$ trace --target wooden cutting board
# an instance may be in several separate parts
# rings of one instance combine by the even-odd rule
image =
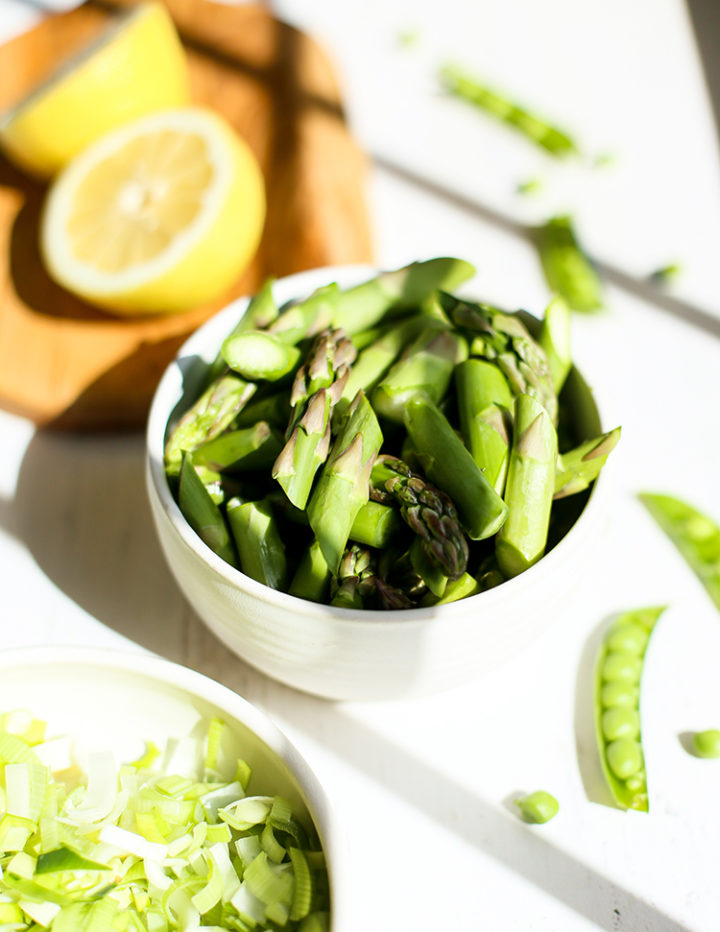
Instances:
[[[212,313],[240,294],[252,293],[268,275],[281,276],[317,266],[372,261],[364,187],[366,161],[347,128],[335,74],[326,55],[311,38],[278,20],[262,5],[227,6],[205,0],[166,0],[188,54],[193,102],[213,107],[230,120],[258,156],[267,183],[268,213],[264,236],[252,266],[229,294],[213,304],[170,318],[118,319],[70,295],[47,277],[38,254],[38,225],[45,189],[0,157],[0,405],[28,417],[40,425],[73,430],[132,428],[143,424],[157,380],[183,340]],[[32,31],[0,47],[0,111],[14,103],[61,62],[103,30],[118,6],[130,6],[134,0],[90,1],[79,9],[46,19]]]

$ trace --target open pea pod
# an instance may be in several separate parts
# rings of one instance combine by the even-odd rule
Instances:
[[[647,777],[643,750],[639,707],[641,679],[645,655],[652,631],[666,606],[634,609],[623,613],[616,618],[606,633],[599,651],[596,664],[594,706],[596,736],[600,761],[606,781],[615,802],[621,808],[648,812]]]

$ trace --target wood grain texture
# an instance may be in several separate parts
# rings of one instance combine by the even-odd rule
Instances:
[[[336,78],[327,56],[310,37],[276,20],[263,5],[227,6],[204,0],[166,0],[187,51],[193,102],[212,107],[229,119],[257,155],[267,184],[268,214],[262,242],[251,266],[229,294],[212,304],[171,318],[118,319],[78,299],[54,283],[44,271],[38,251],[38,228],[45,188],[0,157],[0,405],[28,417],[40,425],[74,430],[134,428],[143,424],[157,379],[187,335],[230,299],[255,290],[267,275],[281,276],[317,266],[372,261],[364,189],[366,161],[347,128]],[[79,9],[47,19],[32,31],[0,47],[0,109],[7,108],[104,28],[119,6],[134,5],[124,0],[99,3],[92,0]]]

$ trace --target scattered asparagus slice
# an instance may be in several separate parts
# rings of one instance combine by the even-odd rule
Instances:
[[[449,496],[457,508],[462,524],[471,539],[476,540],[490,537],[501,528],[507,513],[507,506],[493,488],[443,414],[428,398],[418,395],[409,401],[405,414],[405,424],[425,473],[437,486]]]
[[[703,584],[717,608],[720,609],[720,525],[688,503],[670,495],[645,492],[638,496],[652,516],[674,544]]]
[[[417,307],[433,292],[439,289],[452,290],[475,274],[475,267],[462,259],[441,257],[423,261],[414,262],[397,270],[383,273],[364,283],[343,291],[339,294],[333,322],[335,327],[342,327],[350,336],[375,325],[391,310]]]
[[[552,155],[558,157],[577,154],[576,145],[567,133],[537,117],[524,108],[512,102],[480,82],[460,67],[453,65],[446,65],[439,72],[440,81],[451,93],[521,132],[525,137]]]
[[[184,453],[181,464],[178,495],[179,507],[193,529],[204,542],[220,557],[233,566],[237,566],[236,557],[225,520],[219,508],[214,502],[194,468],[191,455]]]
[[[467,446],[476,463],[483,471],[494,490],[501,495],[504,487],[507,470],[509,446],[509,424],[513,407],[513,399],[506,380],[498,367],[484,360],[472,358],[460,364],[455,370],[455,376],[461,431]]]
[[[479,356],[496,363],[504,374],[514,395],[525,393],[536,396],[551,416],[553,423],[557,423],[558,403],[548,362],[543,350],[530,333],[518,314],[509,314],[485,304],[462,301],[451,295],[442,294],[441,298],[444,308],[455,324],[473,336],[470,349],[471,356]]]
[[[505,496],[509,512],[507,518],[498,535],[496,546],[496,556],[499,567],[505,576],[514,577],[538,561],[545,551],[554,487],[557,452],[557,434],[548,413],[536,399],[529,395],[519,395],[515,401],[514,438],[511,450]]]
[[[565,300],[571,309],[586,312],[602,309],[604,303],[601,283],[595,270],[578,243],[570,216],[558,216],[551,219],[536,230],[536,239],[541,263],[548,286]]]
[[[466,570],[469,553],[468,544],[460,525],[456,509],[448,495],[411,470],[404,461],[384,454],[377,459],[371,473],[371,496],[381,501],[394,500],[399,505],[401,516],[416,535],[425,555],[432,565],[440,569],[443,575],[452,579],[458,578]]]
[[[404,524],[399,511],[393,507],[374,501],[368,501],[360,510],[354,520],[350,531],[349,538],[357,543],[379,549],[386,548],[403,528]]]
[[[236,415],[248,401],[256,391],[256,386],[232,374],[221,377],[210,385],[195,403],[183,414],[166,443],[165,452],[165,466],[167,474],[171,476],[179,475],[183,452],[191,452],[201,445],[216,437],[230,425]]]
[[[546,308],[539,336],[539,343],[545,353],[555,391],[558,396],[572,365],[570,346],[570,310],[563,297],[555,296]]]
[[[273,278],[268,278],[249,302],[245,312],[228,336],[231,336],[246,330],[265,330],[278,317],[279,311],[272,292]],[[221,353],[219,353],[208,371],[207,385],[223,374],[227,367]]]
[[[598,476],[607,459],[619,440],[622,428],[618,427],[600,436],[585,442],[576,448],[558,456],[555,480],[554,498],[559,499],[585,490]]]
[[[318,543],[315,539],[304,552],[288,590],[291,595],[317,602],[326,602],[332,575]]]
[[[269,503],[265,501],[255,502],[243,502],[238,498],[233,498],[227,504],[226,508],[229,523],[240,559],[240,567],[245,574],[270,587],[282,590],[286,588],[287,567],[284,546]]]
[[[195,449],[193,456],[194,463],[219,471],[245,471],[264,468],[271,465],[281,449],[281,439],[278,433],[271,428],[267,422],[259,421],[252,427],[227,432]]]
[[[266,332],[257,330],[247,330],[228,337],[223,343],[221,349],[222,357],[230,368],[248,380],[278,381],[290,373],[296,366],[301,356],[301,352],[297,347],[283,342],[276,337]]]
[[[420,334],[406,349],[372,393],[372,403],[379,415],[402,424],[406,404],[415,395],[421,392],[436,404],[443,398],[449,386],[455,366],[467,358],[468,350],[466,341],[457,333],[429,327]]]
[[[372,466],[382,443],[382,434],[375,414],[364,393],[360,392],[350,408],[342,429],[335,441],[309,502],[307,510],[309,521],[331,571],[336,573],[356,515],[369,498],[369,479]]]

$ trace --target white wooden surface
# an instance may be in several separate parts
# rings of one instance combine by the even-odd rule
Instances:
[[[700,55],[720,39],[718,4],[661,0],[609,0],[602,4],[562,0],[438,4],[375,0],[349,6],[325,0],[285,0],[279,12],[321,37],[339,65],[355,130],[376,161],[369,190],[379,262],[388,267],[422,256],[456,253],[477,263],[476,292],[487,299],[540,311],[548,297],[525,227],[557,209],[573,211],[586,244],[609,274],[606,313],[574,320],[574,344],[599,398],[608,428],[621,422],[624,436],[608,471],[615,489],[602,553],[568,617],[501,671],[472,686],[420,701],[361,705],[324,702],[272,683],[235,658],[208,633],[177,592],[156,543],[144,494],[142,436],[76,437],[37,433],[23,420],[0,412],[0,534],[1,632],[3,645],[61,644],[136,645],[193,667],[230,686],[269,713],[297,745],[326,786],[345,828],[354,877],[355,925],[339,932],[454,929],[560,932],[595,929],[710,932],[718,928],[719,762],[697,760],[682,750],[681,733],[720,725],[720,617],[706,594],[634,498],[641,488],[676,492],[718,517],[720,320],[720,168],[717,145],[720,86],[707,86],[719,64]],[[643,690],[643,731],[650,776],[651,814],[623,813],[606,806],[587,717],[591,657],[602,623],[621,608],[669,602],[648,651]],[[571,129],[588,155],[612,153],[615,161],[604,169],[558,165],[521,139],[437,92],[436,65],[455,59]],[[531,828],[518,821],[507,803],[514,792],[542,787],[556,794],[562,808],[556,820]],[[13,0],[0,0],[0,38],[27,27],[35,14]],[[659,292],[646,284],[647,273],[672,261],[685,270],[671,291]],[[546,182],[536,199],[515,194],[516,183],[535,177]],[[417,31],[417,44],[407,48],[396,41],[400,32]]]

